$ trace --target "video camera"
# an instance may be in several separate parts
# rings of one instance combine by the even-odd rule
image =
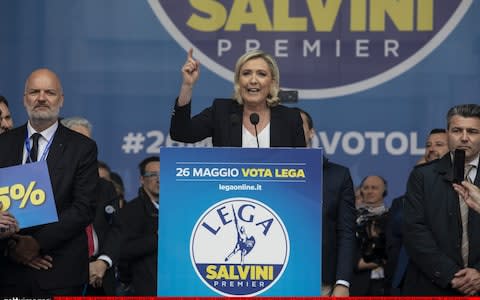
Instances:
[[[356,233],[359,244],[362,257],[365,262],[372,262],[380,265],[384,264],[387,258],[386,249],[386,237],[385,235],[388,212],[386,212],[379,214],[370,213],[366,208],[361,208],[358,215]]]

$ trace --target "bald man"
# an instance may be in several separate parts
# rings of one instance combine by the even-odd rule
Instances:
[[[95,189],[98,180],[97,161],[97,148],[94,141],[66,128],[58,122],[60,110],[64,102],[64,96],[60,80],[55,73],[47,69],[37,69],[26,80],[23,102],[29,118],[26,124],[0,135],[0,167],[7,167],[45,160],[47,164],[59,219],[58,222],[23,229],[10,238],[7,256],[0,256],[0,296],[47,297],[58,295],[81,295],[82,289],[88,278],[88,255],[87,238],[84,228],[93,221]],[[34,141],[34,136],[38,137],[38,142]]]
[[[360,190],[362,197],[364,206],[358,209],[357,214],[357,240],[359,247],[358,256],[351,287],[351,295],[356,296],[384,296],[384,267],[386,262],[385,243],[385,225],[386,217],[385,198],[387,195],[387,182],[383,177],[375,175],[371,175],[365,177],[362,181]]]

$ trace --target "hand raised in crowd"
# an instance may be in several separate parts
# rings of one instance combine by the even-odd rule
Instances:
[[[467,182],[468,181],[464,181],[460,184],[453,184],[454,189],[456,190],[459,195],[463,198],[466,204],[477,212],[480,213],[480,188],[471,183]]]
[[[2,204],[0,201],[0,239],[6,238],[11,236],[15,233],[19,231],[19,226],[17,221],[10,213],[6,211],[2,211]]]
[[[452,287],[456,289],[462,293],[466,295],[475,295],[480,289],[480,273],[478,270],[471,268],[464,268],[457,272],[451,282]]]

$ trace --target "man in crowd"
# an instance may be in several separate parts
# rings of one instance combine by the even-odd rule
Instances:
[[[120,213],[121,222],[126,225],[124,230],[125,242],[122,248],[121,255],[121,260],[129,264],[132,275],[133,295],[155,296],[157,291],[157,262],[158,224],[159,190],[159,181],[160,161],[158,156],[153,156],[145,159],[139,164],[141,186],[139,189],[138,197],[127,203]]]
[[[478,170],[480,147],[480,106],[476,104],[465,104],[452,107],[447,114],[447,132],[449,149],[451,154],[429,163],[417,166],[412,172],[408,180],[405,207],[405,219],[404,236],[405,246],[410,259],[407,270],[404,286],[404,295],[445,295],[473,295],[478,294],[480,287],[480,237],[475,230],[480,227],[480,215],[467,207],[463,199],[459,197],[453,188],[453,154],[456,149],[465,150],[465,180],[471,180],[475,185],[480,186],[480,178]]]
[[[7,100],[4,96],[0,95],[0,134],[12,129],[13,127],[13,120],[10,113]]]
[[[98,162],[98,167],[99,175],[100,177],[110,181],[112,180],[111,177],[111,170],[109,166],[105,162],[101,161]]]
[[[89,225],[86,230],[90,248],[89,253],[90,262],[89,265],[89,284],[86,295],[115,295],[116,286],[114,265],[118,260],[121,244],[121,230],[120,223],[117,217],[120,208],[117,194],[114,186],[110,181],[100,177],[97,185],[96,194],[96,210],[93,224]],[[61,123],[66,127],[91,139],[93,126],[87,119],[79,117],[72,117],[70,118],[62,119]]]
[[[408,262],[408,256],[403,245],[404,202],[406,197],[403,195],[394,199],[390,208],[386,234],[387,250],[387,254],[388,260],[385,269],[386,290],[387,295],[401,295],[401,292]],[[436,128],[431,130],[427,138],[425,145],[425,151],[422,157],[417,163],[417,165],[430,162],[439,159],[449,152],[448,145],[448,137],[445,129]]]
[[[323,215],[322,219],[323,223],[322,230],[322,296],[349,296],[350,279],[353,271],[353,260],[355,245],[355,210],[353,184],[348,168],[331,162],[325,157],[323,157]],[[298,109],[302,118],[307,147],[311,147],[311,142],[315,132],[311,116],[305,111]]]
[[[16,219],[10,213],[2,211],[2,204],[0,201],[0,253],[6,246],[6,238],[14,234],[18,229],[18,223]],[[0,94],[0,134],[1,134],[13,128],[13,120],[10,113],[7,99]]]
[[[0,135],[0,167],[6,167],[44,160],[47,164],[55,202],[58,214],[58,222],[23,229],[17,234],[11,236],[8,242],[7,256],[0,256],[0,295],[5,296],[50,297],[54,295],[81,295],[82,289],[88,278],[88,260],[87,239],[84,228],[93,220],[95,189],[98,180],[97,161],[97,148],[94,141],[66,128],[58,122],[60,109],[64,102],[64,97],[61,82],[55,73],[47,69],[38,69],[31,73],[26,81],[23,102],[29,118],[27,124]]]
[[[440,158],[448,152],[448,143],[446,130],[441,128],[435,128],[430,131],[425,147],[425,151],[424,155],[417,163],[417,165],[423,163],[432,161]]]
[[[357,238],[358,250],[354,275],[352,281],[351,294],[357,296],[380,296],[384,295],[384,267],[386,262],[385,241],[385,231],[387,218],[384,198],[387,196],[387,183],[385,179],[380,176],[373,175],[364,177],[361,183],[361,194],[363,201],[363,206],[358,209],[357,214],[357,229],[356,234]]]

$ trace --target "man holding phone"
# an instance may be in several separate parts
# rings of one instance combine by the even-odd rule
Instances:
[[[478,171],[480,147],[480,106],[476,104],[466,104],[453,107],[447,112],[447,131],[449,148],[451,155],[446,155],[442,158],[416,167],[412,172],[408,181],[405,208],[405,228],[404,237],[406,250],[410,257],[410,263],[407,270],[404,287],[404,295],[477,295],[480,290],[480,236],[475,233],[475,228],[480,228],[480,214],[465,208],[463,199],[453,189],[454,180],[463,180],[454,175],[463,173],[471,182],[480,187],[480,176]],[[462,162],[462,152],[466,153]]]

